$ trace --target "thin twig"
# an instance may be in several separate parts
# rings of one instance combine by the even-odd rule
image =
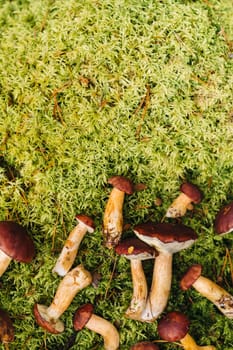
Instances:
[[[150,87],[148,83],[146,86],[146,94],[141,101],[139,105],[134,114],[137,114],[139,110],[143,107],[143,109],[141,117],[141,121],[136,131],[136,138],[140,140],[140,136],[142,125],[144,121],[148,108],[150,100]]]
[[[116,266],[117,258],[115,255],[113,268],[112,270],[109,281],[108,280],[108,284],[105,292],[104,301],[107,297],[108,292],[111,282],[112,281]]]

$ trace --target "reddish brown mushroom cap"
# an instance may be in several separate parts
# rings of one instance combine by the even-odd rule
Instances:
[[[171,342],[178,341],[183,338],[185,337],[185,336],[188,332],[190,323],[187,317],[183,313],[175,311],[174,311],[167,314],[159,321],[158,326],[158,332],[160,337],[164,340]]]
[[[142,241],[136,237],[132,237],[122,240],[115,248],[116,253],[125,257],[129,259],[136,259],[143,260],[155,258],[158,254],[158,252],[152,247]]]
[[[159,350],[159,347],[155,344],[154,343],[145,341],[146,342],[140,342],[131,346],[130,350]]]
[[[88,302],[77,309],[74,315],[73,322],[74,329],[77,331],[79,331],[83,329],[91,317],[93,313],[94,310],[94,306]]]
[[[180,190],[182,192],[191,199],[193,203],[197,204],[201,202],[203,196],[202,193],[197,186],[189,182],[186,182],[182,184],[181,183]]]
[[[108,183],[112,185],[112,186],[117,188],[117,189],[130,195],[133,194],[134,190],[134,187],[132,181],[127,178],[123,176],[119,176],[117,175],[108,179]]]
[[[52,322],[52,320],[47,320],[44,318],[43,318],[38,309],[38,304],[35,304],[33,310],[33,311],[37,324],[43,328],[50,333],[54,334],[58,334],[61,333],[56,326],[56,321]]]
[[[95,224],[92,218],[86,215],[82,214],[77,214],[79,215],[75,215],[77,216],[75,217],[78,222],[82,222],[83,224],[87,226],[88,231],[93,232],[95,228]]]
[[[185,291],[189,289],[201,275],[202,271],[202,265],[198,264],[194,264],[188,269],[182,278],[180,282],[180,288]]]
[[[216,216],[214,225],[215,231],[218,234],[222,234],[227,233],[233,230],[233,201],[222,207]]]
[[[18,224],[14,222],[10,221],[0,221],[0,249],[7,255],[16,260],[20,262],[29,263],[33,258],[35,254],[35,249],[34,244],[31,238],[28,234],[25,228]]]
[[[0,309],[0,338],[2,343],[8,343],[13,341],[14,339],[14,329],[13,324],[7,312],[3,310]]]

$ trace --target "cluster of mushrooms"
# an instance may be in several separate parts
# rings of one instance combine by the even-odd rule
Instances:
[[[178,311],[169,312],[160,318],[161,314],[165,311],[171,289],[173,254],[190,247],[199,238],[193,229],[181,223],[163,221],[158,223],[148,222],[139,224],[133,227],[134,236],[122,239],[123,225],[123,208],[125,194],[131,195],[134,191],[134,185],[129,179],[123,176],[113,176],[108,181],[113,187],[105,207],[103,219],[103,237],[104,245],[130,261],[133,288],[131,302],[125,313],[126,318],[143,322],[153,322],[158,319],[158,333],[161,339],[170,342],[179,341],[186,350],[215,350],[213,345],[198,346],[188,332],[190,323],[186,315]],[[77,293],[91,284],[93,280],[92,274],[81,264],[72,268],[82,240],[87,232],[94,233],[95,225],[93,219],[86,215],[80,214],[76,216],[77,224],[68,236],[52,271],[62,277],[50,306],[36,303],[33,309],[36,323],[50,333],[57,334],[63,332],[65,327],[63,322],[60,318],[70,305]],[[0,276],[4,273],[12,259],[26,263],[31,262],[35,254],[34,244],[27,232],[21,225],[11,221],[1,221],[0,226]],[[202,265],[193,263],[188,269],[180,281],[180,288],[184,291],[192,287],[214,304],[222,314],[233,320],[233,296],[214,282],[202,275]],[[94,306],[89,302],[77,308],[73,318],[73,326],[75,331],[80,331],[85,327],[103,336],[104,350],[118,350],[120,341],[119,332],[111,322],[94,313]],[[170,218],[179,218],[185,215],[187,210],[192,210],[194,204],[200,203],[202,199],[202,193],[197,186],[189,182],[184,182],[180,188],[180,194],[173,202],[167,210],[165,217]],[[223,235],[233,230],[233,201],[223,207],[218,213],[215,219],[215,230],[217,234]],[[6,310],[0,310],[0,335],[2,343],[12,342],[14,338],[14,329],[13,324]],[[147,259],[154,259],[154,266],[151,286],[148,288],[142,262]],[[131,346],[131,350],[159,350],[158,344],[148,341],[143,341]]]

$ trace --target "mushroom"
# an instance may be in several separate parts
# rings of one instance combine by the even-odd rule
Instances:
[[[13,341],[14,339],[14,329],[13,324],[8,314],[5,310],[0,309],[0,339],[3,344],[6,344]]]
[[[215,220],[214,227],[217,234],[221,235],[226,234],[232,231],[233,231],[233,201],[227,204],[228,205],[223,206],[217,214]]]
[[[75,217],[78,223],[74,229],[70,233],[64,244],[63,248],[52,272],[54,272],[61,276],[65,276],[72,266],[73,263],[78,252],[79,247],[82,240],[84,236],[87,232],[93,233],[95,228],[94,221],[87,215],[80,214]]]
[[[92,280],[91,274],[80,264],[69,272],[66,275],[61,281],[56,292],[54,299],[49,307],[41,304],[34,304],[34,314],[37,324],[49,332],[55,334],[60,333],[64,331],[64,324],[59,318],[66,310],[68,308],[76,294],[84,288],[91,284]]]
[[[177,311],[173,311],[166,314],[158,323],[158,332],[160,337],[164,340],[171,342],[179,341],[182,345],[185,350],[215,350],[216,348],[210,345],[206,346],[198,346],[192,337],[188,334],[190,322],[187,317],[187,316],[182,313]]]
[[[99,334],[103,337],[104,343],[104,350],[117,350],[119,347],[119,334],[115,326],[107,320],[95,314],[94,313],[94,305],[88,303],[81,306],[76,310],[73,321],[73,326],[76,331],[81,331],[85,327]]]
[[[195,185],[189,182],[184,182],[186,183],[181,184],[180,189],[181,193],[173,202],[167,210],[166,214],[164,215],[167,217],[173,218],[180,217],[184,216],[187,210],[188,209],[192,209],[192,202],[196,204],[200,203],[202,199],[202,194],[198,187]]]
[[[103,222],[103,231],[105,246],[111,249],[112,248],[117,245],[121,237],[123,229],[123,205],[124,201],[125,193],[131,195],[134,191],[133,185],[130,180],[123,176],[112,176],[107,182],[113,186],[113,188],[108,199],[104,213]]]
[[[12,221],[1,221],[0,224],[0,275],[1,277],[8,267],[12,259],[13,259],[19,262],[30,263],[33,258],[35,254],[35,249],[34,244],[31,238],[28,234],[25,228],[19,224]]]
[[[155,258],[158,254],[156,250],[136,237],[131,237],[123,240],[114,248],[117,254],[121,255],[130,260],[132,281],[133,283],[133,293],[130,305],[125,314],[129,318],[137,320],[140,320],[141,314],[144,310],[146,306],[147,294],[148,291],[146,278],[144,272],[142,262],[144,260],[151,259]]]
[[[145,342],[140,342],[135,344],[132,346],[131,346],[130,350],[159,350],[159,349],[158,345],[157,345],[152,342],[144,341]]]
[[[202,271],[202,265],[198,264],[193,264],[186,272],[182,278],[180,282],[180,286],[182,290],[187,291],[190,287],[194,287],[201,295],[205,297],[209,300],[228,318],[233,319],[233,296],[231,295],[221,287],[209,279],[201,275]]]
[[[193,229],[182,224],[166,223],[161,223],[155,224],[151,222],[139,224],[134,227],[134,231],[138,238],[156,249],[159,253],[155,260],[152,281],[151,288],[149,293],[146,307],[141,316],[141,321],[153,322],[165,309],[170,294],[172,275],[172,264],[173,254],[189,247],[194,243],[197,238],[197,235]]]

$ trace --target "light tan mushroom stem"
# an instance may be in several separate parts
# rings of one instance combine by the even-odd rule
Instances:
[[[173,201],[173,202],[167,210],[166,214],[164,215],[167,217],[173,218],[180,217],[184,216],[187,210],[192,208],[191,200],[192,201],[186,194],[182,193]]]
[[[99,334],[103,337],[104,341],[104,349],[107,350],[117,350],[119,347],[119,335],[117,329],[108,321],[101,317],[94,314],[92,314],[92,315],[86,324],[85,327]]]
[[[209,300],[227,317],[231,319],[233,319],[233,296],[231,295],[226,291],[218,285],[206,277],[200,276],[192,285],[198,292]]]
[[[211,345],[203,346],[198,346],[192,337],[187,333],[184,338],[180,339],[180,343],[182,344],[185,350],[214,350],[217,348]]]
[[[106,206],[104,214],[103,223],[103,231],[105,243],[106,247],[111,248],[118,244],[122,234],[123,226],[123,206],[125,194],[124,192],[117,189],[118,188],[113,188],[111,192],[108,200]]]
[[[133,287],[133,293],[130,305],[126,311],[125,316],[131,319],[137,320],[141,320],[141,315],[144,310],[146,306],[147,295],[148,293],[147,283],[144,272],[142,264],[142,261],[137,259],[130,259],[131,267],[131,272]]]
[[[1,250],[0,251],[0,277],[2,276],[7,269],[12,259],[11,257],[10,257]]]
[[[78,252],[79,247],[82,240],[84,236],[88,230],[86,225],[84,223],[80,222],[79,223],[70,233],[66,241],[54,268],[53,268],[52,272],[54,272],[61,276],[65,276],[70,269],[73,263]]]

